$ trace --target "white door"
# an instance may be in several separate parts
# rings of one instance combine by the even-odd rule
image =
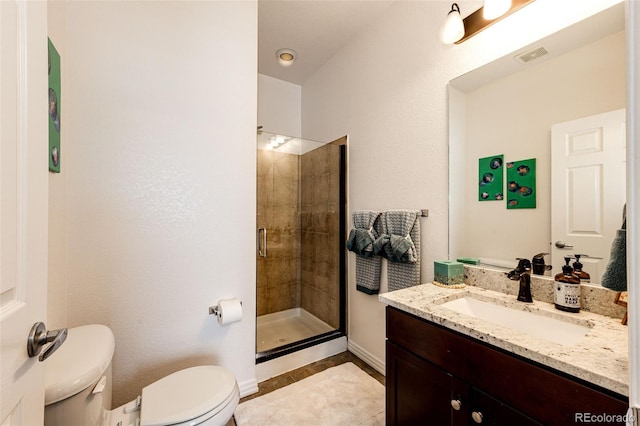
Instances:
[[[22,0],[0,0],[0,227],[0,422],[1,426],[18,425],[41,425],[43,420],[44,382],[44,363],[27,356],[27,338],[33,323],[45,320],[46,310],[48,194],[47,59],[47,15],[46,2]]]
[[[614,111],[557,124],[552,126],[552,209],[552,262],[554,273],[561,272],[561,266],[565,263],[563,257],[578,254],[586,254],[591,257],[581,258],[585,271],[590,274],[592,282],[599,283],[608,262],[612,242],[617,231],[622,226],[622,212],[626,197],[625,109]]]

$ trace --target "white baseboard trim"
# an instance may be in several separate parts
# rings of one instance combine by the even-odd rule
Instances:
[[[311,347],[261,363],[256,365],[256,377],[258,383],[287,372],[304,366],[316,361],[341,353],[347,350],[347,341],[346,337],[341,337]]]
[[[349,340],[347,350],[352,353],[365,362],[377,371],[383,375],[387,374],[386,373],[385,368],[385,361],[380,359],[376,357],[366,350],[351,340]]]
[[[243,382],[239,383],[238,384],[240,395],[240,397],[243,397],[258,392],[258,383],[256,379],[251,379]]]

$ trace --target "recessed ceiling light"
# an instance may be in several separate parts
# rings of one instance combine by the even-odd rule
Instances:
[[[282,66],[290,66],[295,60],[297,55],[295,51],[291,49],[285,48],[281,49],[280,49],[276,52],[276,56],[279,62]]]

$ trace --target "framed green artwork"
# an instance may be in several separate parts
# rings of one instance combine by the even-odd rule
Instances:
[[[60,173],[60,163],[61,153],[60,149],[61,105],[61,82],[60,55],[49,38],[48,43],[48,80],[49,88],[48,92],[49,102],[48,106],[49,126],[49,171],[56,173]]]
[[[536,208],[536,158],[512,162],[507,163],[507,209],[519,209]]]
[[[504,161],[504,155],[501,154],[479,159],[478,200],[481,201],[504,200],[503,190],[504,174],[504,169],[503,165]]]

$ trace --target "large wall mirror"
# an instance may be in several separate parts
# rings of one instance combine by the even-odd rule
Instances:
[[[622,211],[625,201],[624,109],[626,101],[626,52],[624,30],[624,4],[620,3],[581,22],[451,81],[449,89],[450,187],[449,258],[474,257],[483,259],[487,265],[514,267],[518,257],[530,258],[539,253],[549,253],[545,262],[554,266],[545,275],[552,276],[561,271],[563,257],[582,253],[591,257],[581,259],[585,270],[592,275],[591,283],[598,283],[607,262],[615,232],[622,224]],[[623,140],[613,166],[591,165],[574,166],[569,174],[557,170],[560,156],[571,150],[586,155],[601,149],[603,132],[593,121],[612,111],[618,111],[622,118],[613,124],[614,133]],[[507,163],[536,159],[535,208],[507,209]],[[479,159],[503,154],[504,168],[503,199],[480,201]],[[556,132],[576,123],[583,127],[559,137]],[[554,221],[570,227],[563,235]],[[582,237],[591,237],[597,245],[584,243]],[[557,143],[566,143],[561,150],[551,148]],[[556,241],[565,242],[565,248],[556,247]]]

